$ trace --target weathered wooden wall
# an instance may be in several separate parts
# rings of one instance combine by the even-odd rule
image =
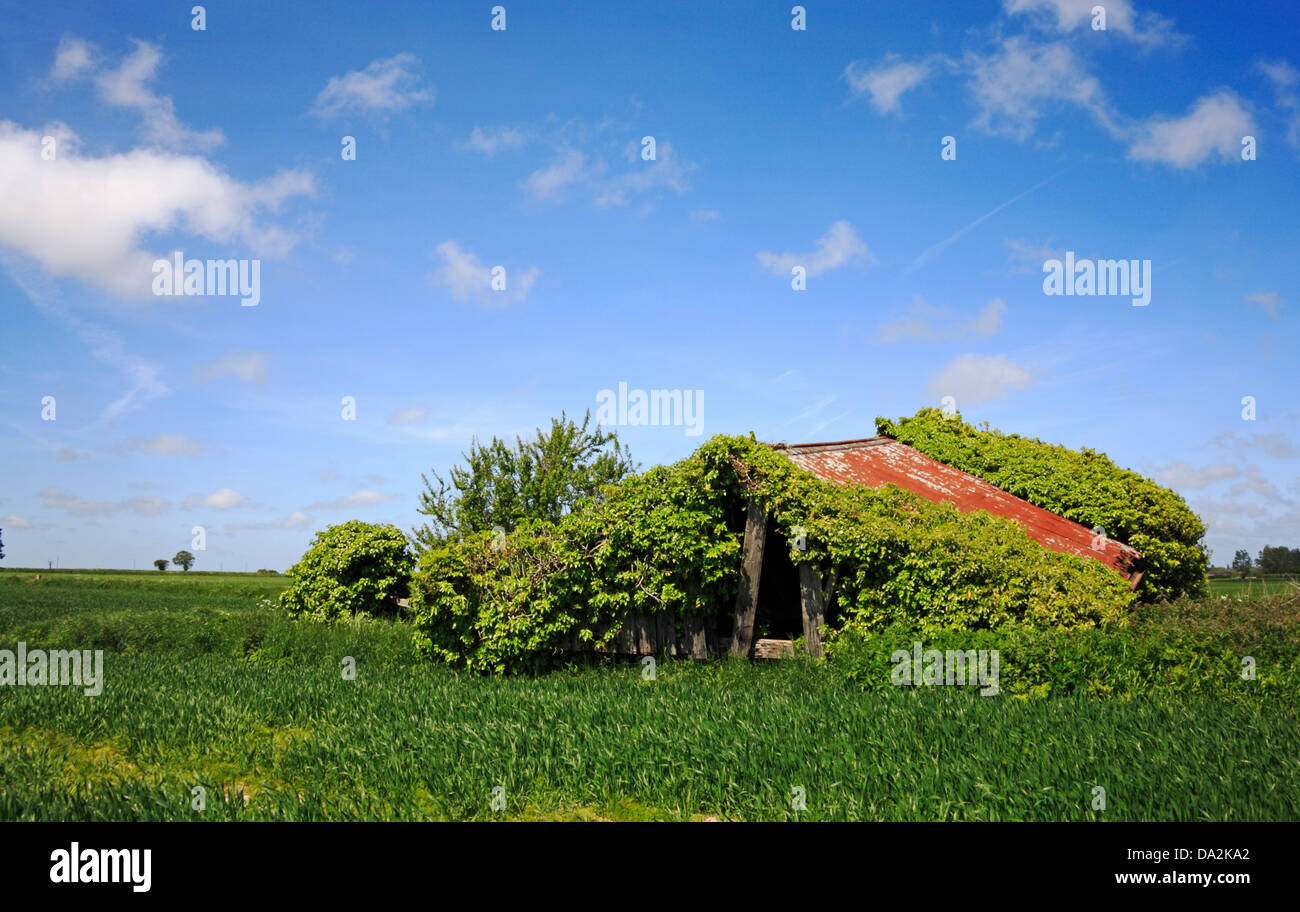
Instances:
[[[752,500],[748,505],[739,582],[733,622],[729,634],[721,635],[719,629],[723,621],[716,616],[704,617],[666,612],[632,614],[603,648],[581,641],[575,632],[561,645],[566,652],[624,655],[660,655],[699,658],[719,656],[725,653],[763,658],[777,658],[794,654],[790,640],[762,639],[755,643],[753,637],[762,572],[768,517],[760,504]],[[814,656],[822,656],[820,629],[825,619],[825,596],[819,570],[811,563],[803,562],[798,567],[805,648]],[[599,640],[612,624],[596,632]]]

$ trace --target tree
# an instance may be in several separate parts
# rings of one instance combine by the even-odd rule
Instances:
[[[450,484],[434,471],[436,486],[422,474],[426,490],[421,493],[418,511],[431,520],[413,532],[416,548],[423,548],[498,528],[508,532],[527,520],[556,521],[582,500],[600,496],[602,488],[635,473],[637,467],[615,433],[602,431],[600,424],[589,430],[590,410],[580,427],[563,412],[560,419],[552,419],[549,433],[538,428],[536,439],[527,442],[517,436],[513,445],[494,437],[486,447],[474,439],[469,453],[461,453],[467,464],[450,468]]]
[[[165,571],[169,563],[166,559],[158,559],[153,562],[154,566],[160,571]]]
[[[181,550],[172,558],[172,563],[176,565],[182,566],[184,571],[188,571],[195,562],[196,558],[189,551]]]
[[[1231,566],[1232,569],[1238,571],[1243,579],[1252,568],[1253,563],[1248,551],[1244,549],[1238,549],[1235,553]]]
[[[0,529],[0,559],[3,559],[4,555],[3,549],[2,534],[3,529]]]

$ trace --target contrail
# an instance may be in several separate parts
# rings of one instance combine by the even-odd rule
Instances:
[[[915,258],[904,273],[909,274],[927,263],[940,252],[961,237],[997,213],[1039,189],[1058,177],[1069,169],[1064,169],[1026,190],[963,227],[946,239],[928,248]]]

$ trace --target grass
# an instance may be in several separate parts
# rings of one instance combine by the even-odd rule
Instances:
[[[422,662],[411,651],[407,627],[387,621],[329,627],[289,622],[264,603],[286,580],[242,575],[61,573],[36,583],[6,570],[0,573],[0,643],[106,649],[104,693],[91,699],[72,687],[16,687],[0,689],[0,820],[123,820],[527,819],[532,820],[1300,820],[1300,714],[1294,705],[1252,706],[1206,699],[983,698],[958,688],[864,690],[833,665],[810,662],[660,662],[654,681],[643,680],[640,665],[575,667],[537,678],[485,678]],[[1204,606],[1159,617],[1164,625],[1254,630],[1250,606],[1230,611]],[[1107,810],[1092,810],[1094,785],[1106,789]],[[343,679],[342,657],[356,658],[356,680]],[[806,811],[791,807],[796,786],[806,793]],[[206,791],[205,810],[192,808],[198,786]],[[496,787],[504,788],[504,808],[491,806]]]

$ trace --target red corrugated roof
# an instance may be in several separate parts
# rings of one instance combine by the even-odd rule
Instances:
[[[980,510],[1017,520],[1032,538],[1051,550],[1096,558],[1127,577],[1135,587],[1140,576],[1130,570],[1141,553],[1115,540],[1095,536],[1093,530],[1018,498],[975,476],[947,465],[891,438],[884,436],[836,442],[784,445],[774,445],[774,449],[785,454],[803,468],[827,480],[844,485],[856,484],[874,487],[890,483],[936,502],[952,503],[965,513]]]

